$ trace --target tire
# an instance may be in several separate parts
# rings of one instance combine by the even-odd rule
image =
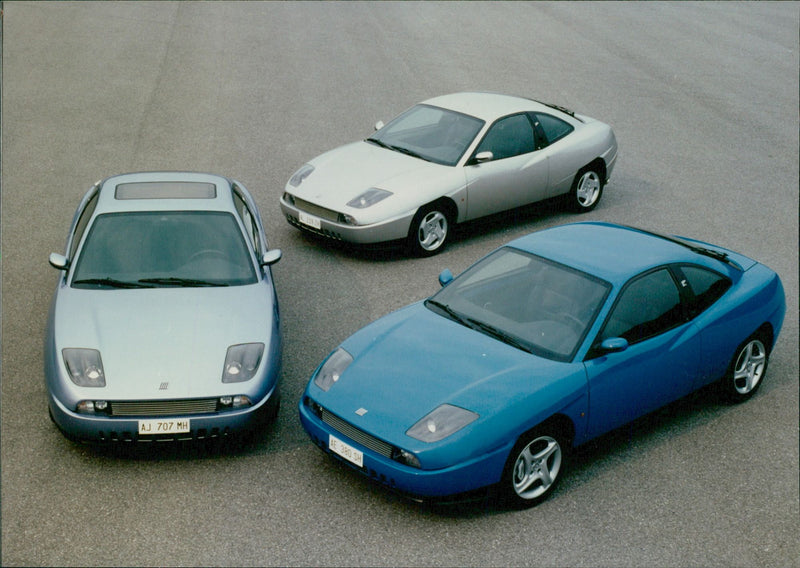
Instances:
[[[720,383],[722,397],[729,402],[736,403],[744,402],[753,396],[763,382],[767,371],[769,352],[766,340],[760,334],[754,334],[738,347],[727,372]]]
[[[563,435],[554,428],[542,427],[522,436],[512,450],[504,469],[500,487],[500,497],[505,505],[518,509],[532,507],[547,498],[553,490],[564,473],[567,455],[567,448]]]
[[[579,213],[588,212],[594,209],[600,200],[602,195],[604,182],[603,177],[596,166],[588,166],[577,173],[569,195],[569,205],[572,210]]]
[[[415,256],[432,256],[442,251],[447,243],[451,225],[451,218],[445,208],[440,204],[432,204],[420,208],[414,217],[410,226],[407,239],[409,252]]]

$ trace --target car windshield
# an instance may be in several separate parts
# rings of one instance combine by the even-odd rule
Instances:
[[[393,120],[370,137],[367,141],[438,164],[453,166],[457,163],[484,124],[483,120],[453,111],[427,105],[416,105]]]
[[[250,284],[257,282],[256,273],[243,235],[233,215],[225,212],[192,211],[188,212],[134,212],[103,214],[95,218],[77,258],[72,283],[72,287],[85,288],[193,287],[206,286],[226,286]]]
[[[526,351],[558,361],[571,360],[595,318],[610,288],[609,284],[587,274],[513,248],[505,247],[485,258],[443,288],[425,303],[428,308],[467,326]]]

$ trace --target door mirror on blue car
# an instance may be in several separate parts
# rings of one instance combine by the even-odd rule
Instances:
[[[627,349],[629,344],[627,340],[621,337],[614,337],[603,340],[600,346],[600,351],[607,354],[610,353],[614,353],[623,351]]]
[[[450,283],[454,278],[454,277],[450,269],[444,269],[440,274],[438,278],[440,285],[443,287]]]

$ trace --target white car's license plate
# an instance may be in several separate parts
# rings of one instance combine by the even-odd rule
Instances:
[[[304,224],[318,230],[322,229],[321,228],[321,219],[303,212],[299,210],[299,221]]]
[[[330,450],[346,459],[359,467],[363,467],[363,453],[331,435],[329,435],[329,446]]]
[[[164,434],[185,433],[190,432],[190,419],[148,419],[148,420],[138,420],[138,430],[140,435],[153,435]]]

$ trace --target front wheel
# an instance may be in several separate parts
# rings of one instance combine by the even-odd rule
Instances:
[[[566,447],[563,439],[557,432],[546,429],[539,429],[520,438],[510,454],[506,464],[501,482],[500,492],[504,502],[515,508],[525,508],[533,506],[545,499],[553,490],[562,475],[566,461]]]
[[[441,251],[446,244],[450,229],[449,217],[443,208],[435,204],[421,208],[413,218],[408,235],[408,246],[411,253],[416,256],[431,256]]]
[[[766,373],[769,353],[765,343],[761,337],[753,335],[739,347],[721,384],[723,397],[730,402],[742,402],[750,398],[760,386]]]
[[[577,212],[587,212],[594,209],[602,196],[603,186],[603,179],[598,171],[593,168],[589,167],[577,173],[569,195],[571,209]]]

